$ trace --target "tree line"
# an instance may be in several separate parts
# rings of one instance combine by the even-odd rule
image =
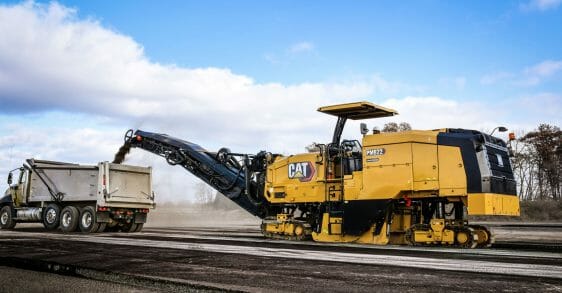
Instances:
[[[526,133],[521,131],[518,134],[519,138],[510,142],[513,155],[512,160],[512,165],[518,186],[518,194],[521,200],[543,200],[550,199],[560,201],[562,193],[562,132],[559,127],[547,124],[540,124],[537,129]]]

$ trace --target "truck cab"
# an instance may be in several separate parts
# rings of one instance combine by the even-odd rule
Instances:
[[[30,172],[26,168],[22,167],[10,171],[7,178],[8,188],[5,192],[4,196],[0,200],[0,204],[9,203],[16,207],[19,207],[25,204],[26,199],[28,195],[29,187],[29,182]],[[16,179],[16,181],[13,180]]]

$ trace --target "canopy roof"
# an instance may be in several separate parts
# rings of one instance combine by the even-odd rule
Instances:
[[[339,117],[345,117],[349,119],[356,120],[375,118],[388,117],[393,116],[399,113],[395,110],[383,107],[369,102],[364,101],[362,102],[358,102],[341,104],[321,107],[317,109],[320,112],[332,115]]]

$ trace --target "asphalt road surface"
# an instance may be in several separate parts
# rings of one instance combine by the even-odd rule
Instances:
[[[346,244],[326,244],[310,242],[296,242],[264,239],[254,225],[223,228],[185,228],[159,227],[147,228],[140,233],[108,233],[87,235],[78,233],[44,232],[40,225],[22,225],[12,231],[0,230],[0,291],[5,292],[103,292],[133,292],[156,291],[181,292],[189,291],[300,292],[370,292],[378,291],[423,292],[530,292],[562,292],[562,252],[557,239],[562,236],[562,227],[509,227],[499,226],[495,228],[503,238],[498,239],[498,248],[483,249],[418,248],[398,246],[373,246]],[[549,233],[544,245],[532,246],[533,232],[540,233]],[[517,242],[519,233],[528,237]]]

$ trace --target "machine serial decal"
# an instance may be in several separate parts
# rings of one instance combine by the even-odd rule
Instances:
[[[288,178],[291,179],[298,179],[302,182],[307,182],[311,180],[315,172],[315,170],[312,163],[310,162],[296,162],[294,163],[290,163],[288,166]]]
[[[377,156],[384,155],[385,153],[385,149],[383,148],[379,148],[375,149],[370,149],[366,150],[366,155],[369,156]]]

